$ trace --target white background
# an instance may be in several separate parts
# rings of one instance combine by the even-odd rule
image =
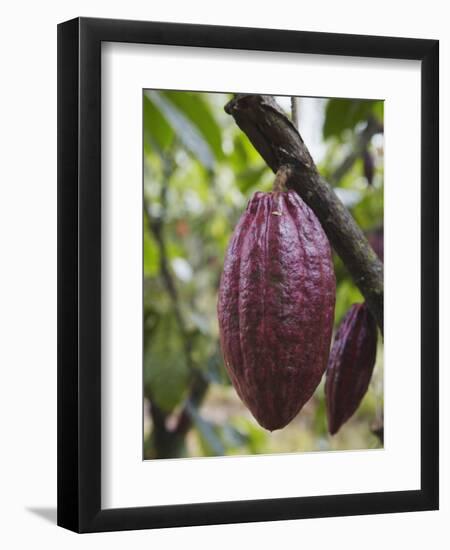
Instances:
[[[102,65],[102,219],[105,229],[102,238],[103,319],[102,364],[102,475],[102,505],[106,508],[184,503],[416,489],[420,487],[420,217],[420,62],[253,52],[247,52],[121,44],[104,44]],[[309,453],[265,456],[142,461],[142,271],[142,113],[141,100],[142,88],[173,88],[179,86],[191,89],[249,91],[343,97],[376,97],[385,99],[385,213],[385,360],[385,448],[381,451]],[[405,180],[408,184],[408,209],[404,208]],[[408,243],[404,241],[404,227],[410,227]],[[404,277],[405,262],[409,267],[409,277]],[[408,377],[408,392],[404,393],[404,381]],[[397,222],[401,210],[402,224]]]
[[[69,0],[58,5],[49,2],[8,4],[8,9],[3,11],[2,44],[1,128],[2,140],[0,223],[2,261],[0,293],[1,329],[0,347],[2,375],[0,387],[1,448],[0,461],[0,542],[7,548],[21,548],[36,544],[52,548],[99,547],[120,548],[127,544],[133,548],[221,548],[255,546],[265,548],[313,545],[317,548],[371,549],[400,544],[409,548],[423,548],[431,543],[437,548],[448,548],[450,511],[449,455],[450,451],[450,409],[448,403],[450,345],[448,335],[450,327],[450,296],[447,282],[441,289],[441,510],[436,512],[189,528],[154,531],[78,536],[54,527],[56,496],[56,23],[79,15],[300,29],[307,30],[436,38],[441,39],[441,280],[450,281],[450,197],[447,182],[450,176],[446,153],[450,148],[449,106],[444,99],[450,97],[450,40],[444,2],[390,2],[382,0],[366,8],[360,1],[297,3],[279,0],[275,3],[229,1],[225,3],[168,0],[158,3]],[[409,390],[405,379],[404,392]]]

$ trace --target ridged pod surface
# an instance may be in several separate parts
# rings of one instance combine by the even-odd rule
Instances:
[[[377,336],[377,330],[376,323],[365,303],[352,305],[338,328],[330,355],[327,372],[325,387],[328,427],[330,434],[335,434],[340,428],[354,413],[357,409],[368,388],[376,360]]]
[[[291,421],[313,394],[327,366],[334,314],[335,296],[335,279],[329,242],[316,216],[294,191],[266,193],[257,192],[249,202],[235,229],[228,247],[219,289],[218,316],[222,350],[226,368],[237,393],[261,426],[269,430],[281,429]]]

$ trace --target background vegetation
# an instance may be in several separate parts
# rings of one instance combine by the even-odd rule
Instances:
[[[381,339],[373,378],[368,392],[354,417],[333,437],[328,435],[322,381],[313,397],[296,418],[283,430],[270,433],[259,426],[238,398],[225,372],[220,351],[216,310],[218,284],[228,241],[235,225],[249,198],[257,190],[270,191],[274,175],[223,108],[232,95],[188,92],[146,91],[143,98],[144,126],[144,458],[226,455],[371,448],[382,445],[371,430],[383,414],[383,349]],[[323,176],[332,184],[363,230],[370,232],[383,225],[383,105],[382,101],[298,98],[300,131]],[[335,328],[351,304],[364,301],[339,259],[334,257],[337,282]],[[290,97],[276,98],[290,114]]]

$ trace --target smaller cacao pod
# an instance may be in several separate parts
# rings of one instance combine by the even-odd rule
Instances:
[[[367,181],[368,185],[372,185],[375,171],[375,166],[373,156],[367,148],[362,152],[363,167],[364,175]]]
[[[337,331],[328,362],[325,388],[328,428],[331,435],[335,434],[340,428],[354,413],[357,409],[368,388],[375,364],[377,343],[377,330],[376,323],[365,303],[361,304],[353,304],[345,316]]]
[[[368,241],[379,258],[383,263],[384,259],[384,233],[383,226],[377,228],[370,231],[367,236]]]

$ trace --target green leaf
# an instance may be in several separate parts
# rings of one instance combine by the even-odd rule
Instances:
[[[372,227],[382,223],[384,211],[384,191],[383,186],[376,188],[370,188],[366,190],[361,201],[353,207],[351,211],[353,216],[360,227],[364,230],[370,229]]]
[[[151,149],[156,148],[160,152],[166,151],[171,145],[173,141],[174,135],[172,128],[164,116],[147,94],[144,93],[143,102],[143,116],[144,138],[145,145]]]
[[[144,276],[155,276],[159,272],[160,258],[159,250],[153,238],[149,234],[148,230],[144,230],[144,240],[143,238],[144,246]]]
[[[146,344],[144,352],[144,383],[147,392],[156,405],[166,412],[170,412],[185,398],[189,377],[189,371],[186,361],[182,336],[173,315],[167,314],[160,318],[150,335],[146,334]]]
[[[247,442],[249,454],[256,454],[264,452],[267,452],[268,432],[257,425],[255,421],[249,419],[243,416],[235,416],[232,422],[233,426],[239,431],[244,434],[247,439]]]
[[[366,120],[370,115],[379,117],[381,109],[381,116],[382,114],[383,101],[365,100],[339,99],[330,99],[327,104],[325,116],[325,122],[323,128],[323,137],[326,139],[333,136],[340,137],[344,130],[353,129],[357,123]]]
[[[316,407],[313,420],[312,421],[314,428],[315,433],[316,431],[317,436],[327,436],[327,422],[326,407],[325,398],[321,397],[316,400]],[[320,385],[317,389],[319,390],[316,394],[323,396],[324,390],[324,380],[323,378]]]
[[[264,163],[259,166],[251,167],[242,171],[237,174],[237,183],[242,193],[247,193],[251,188],[260,183],[264,175],[268,169]]]
[[[375,101],[373,105],[373,115],[381,122],[383,122],[384,118],[384,101]]]
[[[233,148],[232,152],[229,156],[228,159],[232,166],[236,171],[240,170],[244,170],[254,166],[255,164],[259,167],[264,164],[261,157],[244,132],[239,131],[234,134],[233,141]]]
[[[344,279],[337,289],[336,296],[335,319],[335,327],[337,327],[352,304],[357,303],[362,303],[364,300],[358,288],[348,279]]]
[[[176,133],[178,138],[186,149],[192,153],[207,169],[212,170],[215,164],[215,159],[212,150],[199,131],[183,113],[171,102],[166,99],[160,92],[152,91],[146,91],[145,94],[156,106],[164,116]]]
[[[219,125],[213,115],[210,107],[206,99],[203,94],[191,92],[167,91],[162,93],[163,97],[169,100],[179,111],[183,113],[200,132],[204,138],[209,144],[216,158],[220,160],[224,157],[222,146],[222,133]]]

